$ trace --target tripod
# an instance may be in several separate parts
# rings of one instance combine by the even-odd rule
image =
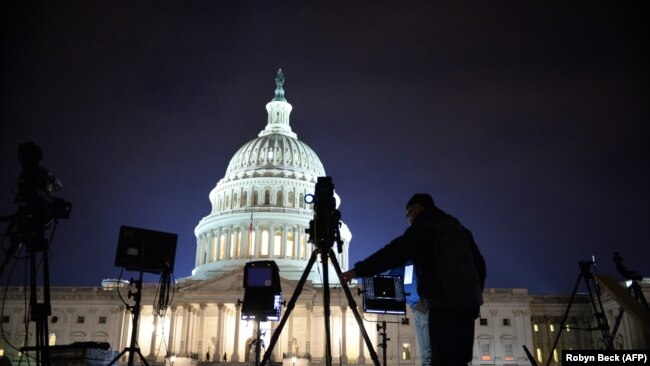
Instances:
[[[18,213],[8,217],[12,220],[6,231],[6,236],[11,238],[11,244],[6,253],[6,257],[0,265],[0,274],[2,274],[9,261],[19,250],[22,245],[26,246],[29,255],[30,269],[30,320],[35,322],[35,331],[36,335],[35,346],[29,346],[21,347],[21,352],[36,351],[35,357],[36,365],[50,366],[50,359],[48,338],[49,334],[48,325],[48,317],[51,313],[51,305],[48,250],[49,244],[45,237],[45,231],[49,223],[43,223],[35,216],[19,211]],[[37,279],[39,268],[42,264],[42,279],[43,293],[42,302],[38,301],[37,286]]]
[[[287,309],[272,336],[271,340],[262,360],[259,366],[264,366],[269,360],[273,349],[287,320],[295,306],[295,304],[302,291],[312,267],[320,253],[323,266],[323,289],[325,340],[325,361],[326,366],[332,366],[332,360],[330,334],[330,304],[328,262],[330,259],[344,291],[350,307],[354,315],[360,330],[375,366],[380,366],[380,362],[367,333],[363,325],[362,319],[358,311],[356,303],[347,284],[342,279],[342,272],[333,250],[328,246],[318,244],[316,249],[314,250],[306,267],[287,306]]]
[[[141,297],[143,278],[143,271],[139,271],[139,279],[136,281],[130,281],[136,285],[136,290],[133,294],[129,290],[128,297],[133,296],[135,303],[133,306],[127,306],[133,315],[132,324],[132,331],[131,335],[130,346],[126,348],[119,354],[108,364],[109,366],[117,363],[122,356],[127,352],[129,352],[128,362],[128,366],[134,366],[134,357],[136,353],[146,366],[150,366],[142,354],[136,340],[138,332],[138,325],[141,306]]]
[[[600,330],[603,342],[606,350],[614,350],[613,338],[609,330],[609,327],[600,295],[600,289],[595,283],[593,274],[590,271],[590,267],[594,265],[594,261],[579,261],[580,271],[571,296],[570,300],[559,327],[558,333],[555,340],[546,364],[548,366],[553,358],[552,355],[557,346],[559,339],[568,319],[570,309],[575,298],[581,280],[584,280],[588,293],[596,321],[598,330]]]

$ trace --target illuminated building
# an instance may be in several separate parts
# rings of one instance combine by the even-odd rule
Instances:
[[[289,120],[292,107],[284,96],[283,76],[278,73],[274,98],[266,106],[268,117],[266,126],[257,137],[244,144],[231,159],[224,176],[210,193],[211,212],[200,220],[195,230],[197,242],[195,264],[192,276],[181,279],[172,303],[163,319],[153,315],[155,284],[145,284],[143,291],[143,308],[139,330],[138,343],[145,357],[160,362],[168,355],[175,355],[175,365],[182,366],[188,357],[204,360],[207,351],[212,359],[223,360],[224,353],[229,363],[250,362],[255,323],[241,320],[239,300],[243,299],[243,266],[249,260],[273,260],[279,265],[284,299],[289,299],[313,249],[304,232],[314,213],[303,197],[313,191],[317,177],[326,175],[317,154],[292,131]],[[476,322],[473,365],[530,365],[523,349],[524,344],[538,360],[545,363],[569,297],[529,295],[526,289],[489,289],[485,290],[481,316]],[[118,288],[126,298],[127,284],[107,281],[102,287],[80,287],[52,288],[52,315],[49,320],[50,344],[67,344],[79,341],[106,341],[118,352],[129,346],[131,316],[116,292]],[[307,362],[323,364],[324,346],[322,269],[315,265],[274,350],[274,361],[282,361],[288,366],[304,366]],[[331,296],[331,343],[335,364],[373,364],[344,295],[330,268]],[[387,359],[389,365],[420,365],[419,352],[412,323],[404,325],[400,316],[384,316],[365,314],[367,332],[375,345],[380,342],[374,321],[387,319],[388,346]],[[580,333],[576,329],[593,325],[591,306],[584,297],[578,297],[569,320],[569,327],[560,343],[561,349],[592,349],[598,345],[597,334]],[[19,286],[7,289],[2,321],[5,339],[18,346],[22,345],[26,332],[22,322],[25,317],[24,299],[29,293]],[[626,314],[615,343],[619,348],[640,348],[641,336],[635,323]],[[344,245],[338,259],[344,271],[348,266],[348,252],[352,236],[345,223],[340,229]],[[618,309],[615,302],[604,295],[609,321],[612,325]],[[0,339],[0,350],[17,364],[19,354]],[[262,324],[267,344],[275,324],[268,322]],[[28,331],[33,334],[33,322]]]

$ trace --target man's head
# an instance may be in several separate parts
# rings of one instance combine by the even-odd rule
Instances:
[[[431,208],[436,207],[433,198],[429,194],[425,193],[418,193],[413,195],[406,205],[406,215],[411,225],[417,217],[424,211]]]

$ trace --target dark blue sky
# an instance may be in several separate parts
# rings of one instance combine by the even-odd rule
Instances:
[[[103,278],[116,277],[120,271],[113,266],[119,226],[128,225],[179,233],[175,277],[189,276],[195,260],[194,226],[211,211],[207,194],[224,174],[229,161],[240,146],[257,135],[266,125],[265,104],[273,98],[275,72],[280,66],[286,74],[286,98],[294,107],[290,122],[298,137],[316,150],[342,199],[342,217],[352,231],[351,262],[362,259],[405,230],[404,204],[413,192],[430,191],[441,208],[458,217],[472,231],[487,261],[489,287],[524,287],[535,293],[570,293],[578,272],[577,262],[596,255],[599,272],[616,275],[610,254],[621,251],[627,265],[650,277],[650,224],[649,2],[353,2],[85,2],[0,2],[1,6],[0,215],[14,212],[12,188],[21,170],[15,154],[18,143],[33,139],[45,153],[44,165],[65,184],[58,195],[73,203],[72,216],[59,224],[51,249],[52,285],[99,285]],[[15,269],[11,277],[20,278],[23,270]]]

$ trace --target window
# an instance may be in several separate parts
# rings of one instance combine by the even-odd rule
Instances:
[[[537,361],[541,363],[542,361],[543,363],[542,352],[542,351],[540,347],[537,347],[536,350]]]
[[[282,252],[282,235],[281,231],[276,231],[274,235],[274,241],[273,239],[274,246],[273,251],[273,255],[278,257],[281,256]]]
[[[2,323],[9,323],[10,321],[10,316],[6,315],[3,315],[2,318]]]
[[[259,194],[257,190],[256,190],[254,191],[253,192],[253,200],[251,204],[251,205],[255,205],[259,204]]]
[[[222,233],[220,236],[219,255],[219,260],[223,260],[225,257],[225,251],[226,237],[225,233]]]
[[[286,245],[286,256],[289,257],[293,257],[295,256],[294,249],[294,233],[292,228],[291,230],[287,232]]]
[[[239,206],[238,195],[236,192],[233,196],[233,208],[237,208]]]
[[[216,261],[217,259],[217,242],[218,244],[217,237],[215,236],[213,236],[212,241],[212,246],[211,261]]]
[[[107,317],[105,316],[99,316],[98,321],[99,324],[106,324],[107,322]]]
[[[266,189],[264,193],[264,203],[265,205],[269,205],[270,204],[270,200],[271,194],[270,189]]]
[[[302,259],[306,259],[307,258],[306,247],[306,235],[302,234],[304,235],[301,235],[301,244],[300,242],[301,250],[301,255]]]
[[[269,254],[269,232],[265,229],[262,233],[260,253],[260,256],[268,256]]]
[[[247,192],[243,192],[242,197],[241,205],[244,207],[248,204],[247,199],[248,201],[248,197]]]
[[[510,318],[503,318],[503,326],[510,326],[511,324]]]
[[[401,359],[404,360],[410,360],[411,358],[411,348],[409,343],[403,343],[401,349]]]
[[[85,323],[85,317],[83,316],[78,316],[77,319],[76,323],[80,324]]]
[[[283,197],[283,192],[278,190],[276,200],[276,205],[279,206],[284,206]]]
[[[236,247],[236,257],[241,257],[241,235],[242,237],[241,229],[239,229],[237,230]]]
[[[534,324],[533,327],[534,331],[537,332],[539,331],[539,326],[536,324]]]
[[[480,321],[480,325],[483,326],[487,326],[488,324],[488,319],[486,318],[482,318],[481,316]]]
[[[48,335],[48,346],[55,346],[56,344],[56,333],[52,332],[51,331]]]
[[[249,245],[249,256],[255,256],[256,254],[256,247],[255,243],[256,237],[256,232],[252,230],[251,229],[249,236],[250,236]]]
[[[288,203],[290,207],[295,207],[295,196],[293,191],[290,191],[288,194]]]
[[[481,359],[484,361],[491,361],[490,344],[486,342],[480,344],[481,354]]]
[[[554,324],[549,324],[549,328],[550,332],[554,332],[555,330]]]
[[[504,359],[507,361],[513,361],[514,359],[513,348],[513,344],[511,343],[504,343]]]

